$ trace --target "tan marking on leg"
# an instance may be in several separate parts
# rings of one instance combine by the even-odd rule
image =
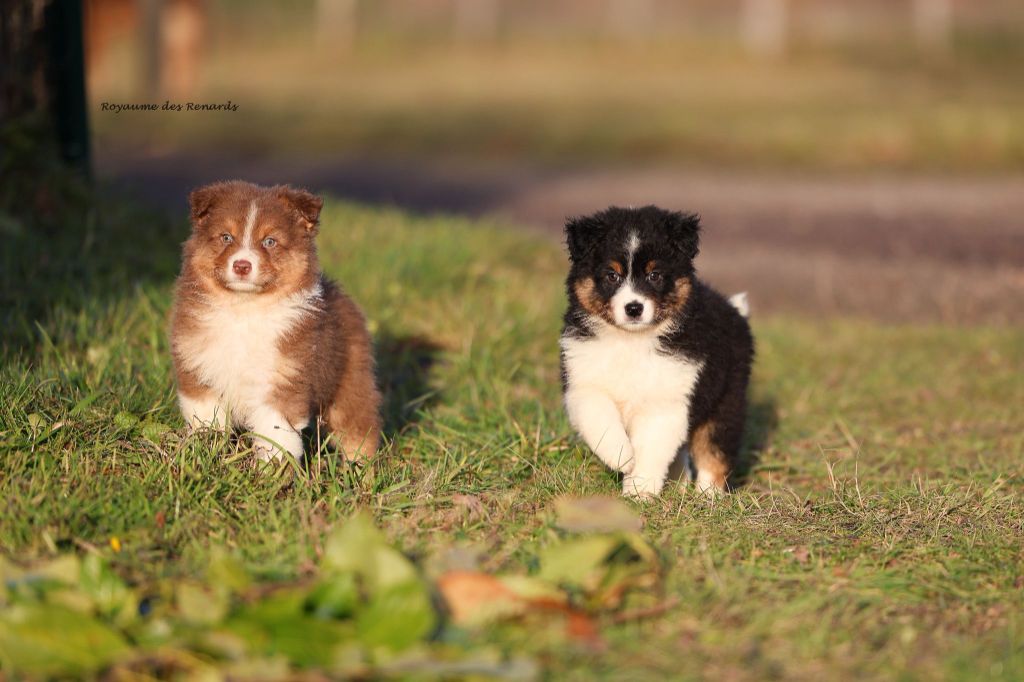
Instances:
[[[696,429],[690,443],[690,448],[696,473],[696,483],[701,492],[707,493],[724,492],[727,488],[727,479],[730,472],[727,458],[714,442],[713,437],[716,426],[715,421],[708,421]]]

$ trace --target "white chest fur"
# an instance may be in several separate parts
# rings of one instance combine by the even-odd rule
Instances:
[[[313,312],[322,290],[318,287],[267,303],[256,295],[231,295],[206,307],[198,315],[200,324],[194,332],[176,340],[177,349],[189,369],[198,374],[200,380],[217,394],[217,402],[234,422],[247,423],[253,412],[265,403],[274,386],[287,378],[290,367],[278,347],[279,341],[302,317]]]
[[[693,362],[683,357],[660,352],[657,334],[636,333],[605,327],[594,337],[579,339],[567,337],[560,340],[564,353],[570,395],[598,392],[608,397],[617,407],[624,427],[630,433],[632,424],[637,417],[652,411],[678,410],[683,414],[688,414],[689,401],[700,374],[702,363]]]

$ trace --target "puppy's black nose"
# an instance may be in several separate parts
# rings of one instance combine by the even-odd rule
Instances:
[[[633,302],[627,303],[624,307],[624,311],[629,318],[639,318],[643,313],[643,304],[634,300]]]

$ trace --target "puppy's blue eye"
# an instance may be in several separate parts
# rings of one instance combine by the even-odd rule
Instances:
[[[232,236],[227,233],[225,233],[221,235],[221,241],[226,244],[230,244],[234,241]]]
[[[264,248],[270,248],[276,245],[276,240],[271,237],[266,237],[261,243]]]

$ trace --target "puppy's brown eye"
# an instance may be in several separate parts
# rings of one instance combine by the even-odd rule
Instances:
[[[264,248],[271,248],[277,244],[276,240],[271,237],[266,237],[261,243]]]
[[[613,270],[609,270],[606,274],[605,277],[608,282],[612,284],[617,284],[621,280],[621,276]]]
[[[234,241],[232,236],[227,233],[225,233],[220,236],[221,241],[226,244],[230,244]]]
[[[661,283],[663,279],[663,275],[657,271],[653,271],[647,274],[647,278],[650,283],[656,285]]]

